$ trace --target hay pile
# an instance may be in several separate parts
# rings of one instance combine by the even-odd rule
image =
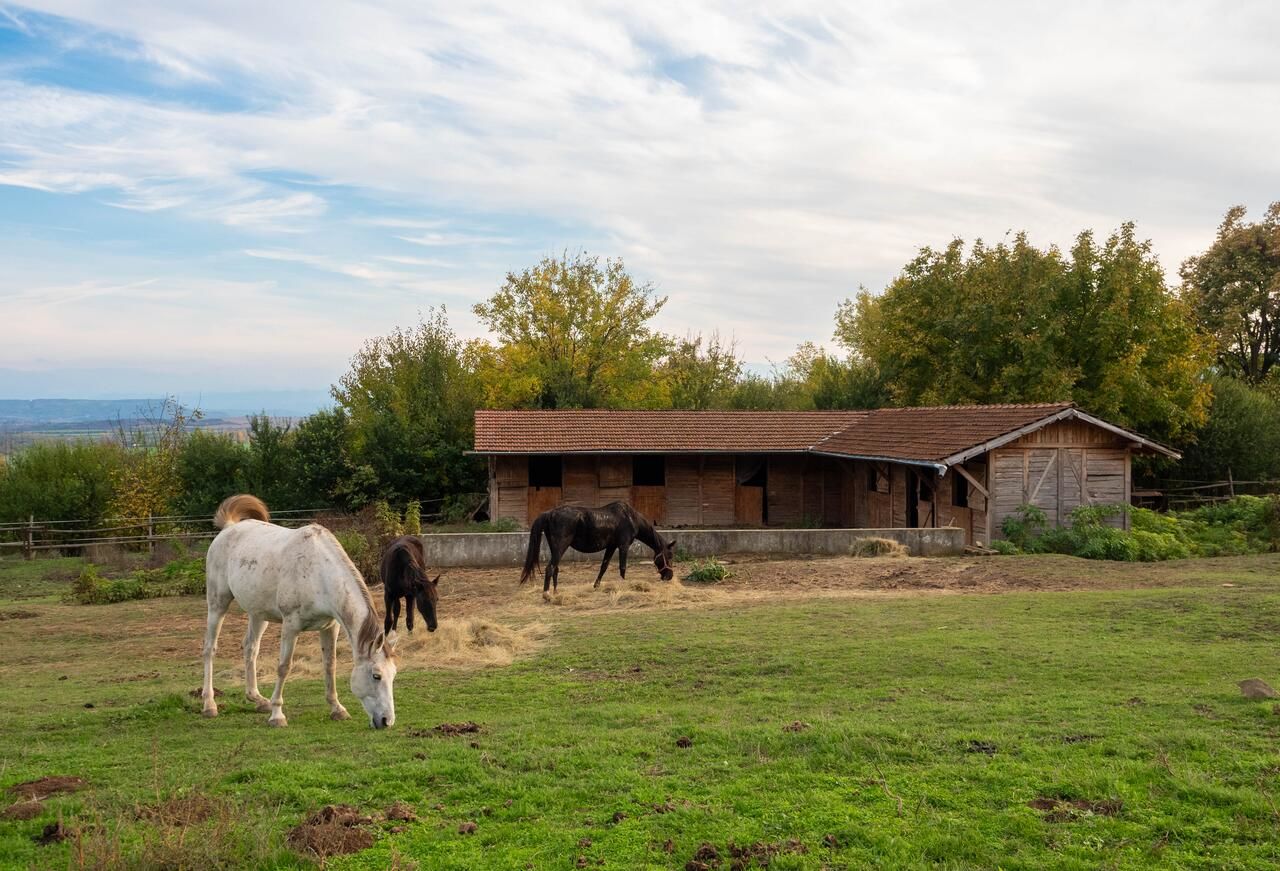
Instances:
[[[908,549],[902,544],[891,539],[877,537],[855,538],[850,548],[850,555],[857,557],[905,557],[909,555]]]

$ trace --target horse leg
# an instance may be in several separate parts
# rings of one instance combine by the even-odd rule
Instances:
[[[326,692],[326,697],[331,709],[331,720],[345,720],[351,717],[337,696],[335,675],[336,665],[336,643],[339,630],[339,625],[335,622],[319,632],[324,667]]]
[[[627,562],[627,558],[631,542],[632,541],[626,540],[619,545],[619,570],[621,578],[625,581],[625,577]]]
[[[553,591],[558,591],[558,578],[561,559],[571,544],[567,541],[562,543],[558,543],[552,547],[552,555],[550,579]],[[546,589],[544,584],[544,597],[546,594]]]
[[[203,651],[204,677],[202,691],[203,707],[202,712],[205,717],[217,717],[218,709],[214,698],[213,675],[213,662],[216,652],[218,636],[232,598],[229,591],[224,595],[218,596],[212,592],[208,595],[208,604],[207,627]]]
[[[249,620],[243,647],[244,653],[246,684],[246,696],[249,701],[254,704],[259,712],[268,712],[270,708],[270,702],[260,694],[257,679],[257,661],[261,641],[267,625],[267,621],[254,615],[249,615]]]
[[[615,549],[612,545],[606,548],[604,557],[602,561],[598,575],[593,585],[593,588],[598,588],[601,582],[603,576],[607,570],[610,561],[614,553]]]
[[[384,580],[384,634],[389,634],[395,626],[395,619],[392,613],[398,604],[398,599],[393,596],[391,579]]]
[[[270,701],[271,715],[268,720],[268,726],[284,727],[287,722],[282,710],[283,702],[283,687],[292,665],[294,647],[299,628],[293,620],[286,620],[282,625],[280,648],[280,662],[278,668],[276,684]]]
[[[414,617],[414,593],[411,585],[408,593],[405,597],[404,602],[406,625],[407,631],[411,633],[413,631]]]

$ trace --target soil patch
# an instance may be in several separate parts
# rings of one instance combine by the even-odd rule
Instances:
[[[416,813],[412,806],[402,801],[395,801],[385,809],[385,818],[390,821],[398,821],[409,822],[416,821],[418,818]]]
[[[33,839],[38,845],[45,846],[64,841],[73,836],[71,830],[65,828],[61,822],[54,822],[45,826],[41,834]]]
[[[1065,799],[1040,796],[1028,802],[1028,806],[1043,813],[1047,822],[1070,822],[1087,815],[1116,816],[1123,808],[1123,801],[1119,799],[1109,799],[1097,801],[1082,799]]]
[[[23,610],[6,610],[0,612],[0,621],[28,619],[36,618],[40,616],[38,612]]]
[[[8,788],[10,793],[24,799],[33,800],[43,799],[51,796],[79,791],[87,785],[83,779],[75,776],[48,776],[15,785]]]
[[[467,721],[455,723],[443,723],[429,729],[411,729],[406,732],[407,736],[416,738],[442,736],[448,737],[479,733],[483,731],[481,726],[473,722]]]
[[[782,727],[783,731],[796,733],[804,731],[810,728],[810,724],[798,720],[785,725]]]
[[[289,832],[286,839],[290,847],[298,851],[323,859],[329,856],[353,853],[369,848],[374,842],[373,833],[361,827],[372,822],[370,818],[349,805],[329,805],[316,812]]]
[[[0,812],[0,817],[9,820],[30,820],[41,814],[45,808],[40,800],[27,800],[14,803]]]

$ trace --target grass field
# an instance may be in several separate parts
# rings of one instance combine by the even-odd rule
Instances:
[[[287,730],[269,730],[236,684],[241,622],[224,629],[219,661],[222,716],[206,721],[188,692],[198,686],[203,600],[183,598],[89,607],[59,604],[55,596],[77,564],[0,562],[0,789],[50,775],[82,778],[83,789],[48,798],[30,820],[0,820],[0,856],[5,867],[314,867],[318,861],[287,839],[292,829],[324,805],[343,803],[376,818],[396,801],[408,804],[417,820],[372,819],[356,829],[330,825],[329,834],[372,841],[364,850],[323,860],[328,868],[748,868],[946,867],[951,868],[1267,868],[1280,864],[1280,717],[1271,703],[1244,700],[1234,682],[1256,676],[1280,684],[1280,558],[1275,555],[1134,567],[1053,557],[755,562],[712,589],[664,589],[646,584],[591,594],[589,565],[566,567],[559,607],[515,586],[510,573],[456,572],[442,582],[441,633],[415,642],[396,684],[397,726],[375,733],[358,717],[330,723],[317,678],[291,679],[286,692]],[[470,638],[538,625],[537,639],[498,667],[427,667],[455,621],[466,619]],[[42,847],[35,838],[60,819],[68,839]],[[444,736],[431,727],[467,720],[481,731]],[[271,673],[274,651],[263,648],[262,676]],[[344,672],[338,691],[352,708]]]

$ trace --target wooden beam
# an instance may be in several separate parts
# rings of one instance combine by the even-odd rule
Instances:
[[[990,498],[989,492],[985,486],[981,483],[969,472],[963,468],[963,466],[958,465],[950,467],[966,480],[986,499]]]

